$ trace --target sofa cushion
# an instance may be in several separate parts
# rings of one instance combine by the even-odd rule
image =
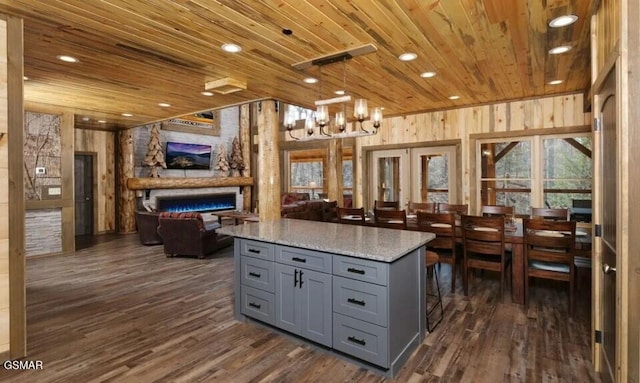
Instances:
[[[204,232],[205,228],[203,219],[201,214],[196,212],[161,212],[159,218],[160,219],[167,218],[177,220],[196,220],[198,229]]]

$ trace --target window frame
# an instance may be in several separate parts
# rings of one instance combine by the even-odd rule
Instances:
[[[476,186],[475,195],[475,208],[480,211],[482,204],[482,182],[486,180],[499,180],[497,179],[484,179],[482,176],[482,144],[499,143],[521,141],[529,141],[531,146],[531,156],[530,160],[531,168],[530,183],[531,181],[530,205],[534,207],[544,207],[544,188],[545,184],[544,171],[544,139],[561,139],[568,138],[587,137],[591,138],[593,148],[593,136],[590,130],[586,130],[569,133],[548,133],[539,131],[537,134],[525,135],[508,135],[500,136],[494,135],[484,138],[480,135],[475,138],[475,158],[476,170],[475,182]],[[591,186],[590,193],[584,193],[589,194],[593,197],[593,159],[592,157]]]

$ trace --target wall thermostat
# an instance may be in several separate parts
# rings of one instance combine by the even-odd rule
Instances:
[[[46,168],[44,167],[36,167],[35,172],[36,175],[42,175],[46,174]]]

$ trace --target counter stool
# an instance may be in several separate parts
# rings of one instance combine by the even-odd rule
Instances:
[[[432,267],[439,262],[439,258],[438,254],[432,251],[426,251],[425,256],[425,268],[432,268],[435,278],[437,294],[434,290],[430,293],[426,293],[426,296],[429,297],[438,298],[437,302],[435,302],[430,306],[427,298],[426,306],[427,308],[426,319],[427,331],[432,332],[442,320],[444,314],[442,300],[439,286],[438,277],[438,273],[435,267]],[[435,322],[429,319],[438,307],[440,308],[440,314],[439,319]]]

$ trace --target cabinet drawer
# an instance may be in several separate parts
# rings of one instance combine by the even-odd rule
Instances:
[[[275,247],[273,244],[257,241],[242,239],[241,244],[240,254],[242,255],[273,261],[274,259],[274,251]]]
[[[241,310],[242,314],[246,315],[272,325],[275,323],[275,298],[274,294],[246,286],[241,286]]]
[[[275,266],[275,262],[243,256],[241,258],[241,284],[273,293],[275,289],[275,274],[274,270]]]
[[[276,261],[281,263],[290,265],[301,268],[327,273],[331,273],[332,269],[332,255],[320,252],[303,249],[281,246],[276,246]]]
[[[334,275],[333,280],[333,311],[339,313],[381,326],[386,327],[388,322],[387,296],[387,287],[340,277]]]
[[[379,326],[348,317],[334,312],[333,317],[333,348],[340,351],[363,360],[385,368],[389,368],[388,353],[388,341],[387,328]]]
[[[360,280],[366,282],[374,283],[387,286],[387,280],[388,264],[386,263],[373,261],[357,258],[342,256],[333,256],[333,274],[348,278]]]

